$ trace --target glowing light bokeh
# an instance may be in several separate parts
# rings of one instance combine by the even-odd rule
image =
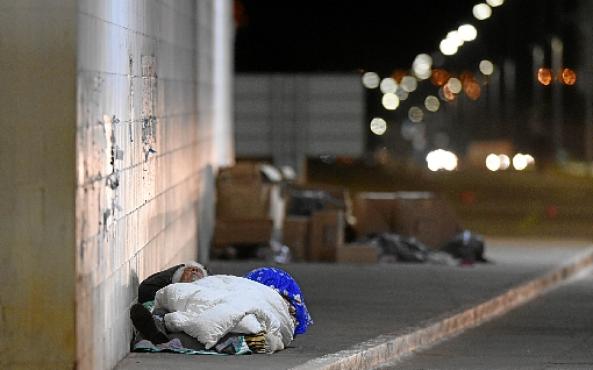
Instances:
[[[504,0],[486,0],[486,3],[491,7],[496,7],[500,6],[504,4]]]
[[[480,3],[476,5],[472,8],[472,13],[475,18],[479,20],[484,20],[489,18],[492,14],[492,10],[488,4],[484,3]]]
[[[560,82],[566,85],[570,85],[571,86],[575,84],[576,83],[577,77],[575,71],[569,68],[563,68],[560,74]]]
[[[537,78],[540,83],[545,86],[546,86],[550,85],[553,79],[552,72],[549,68],[539,68],[537,74]]]
[[[437,149],[428,153],[426,157],[427,166],[429,170],[435,172],[441,170],[453,171],[457,168],[458,164],[458,157],[452,152],[441,149]]]
[[[430,95],[425,98],[424,103],[426,109],[431,112],[436,112],[438,111],[440,107],[440,103],[437,97],[433,96],[434,95]]]
[[[466,42],[475,40],[477,36],[477,30],[473,25],[469,24],[464,24],[458,27],[458,33],[461,38]]]
[[[432,74],[431,81],[434,85],[438,86],[442,86],[446,83],[449,78],[449,74],[446,70],[439,68],[437,68],[432,70]]]
[[[448,86],[449,85],[443,85],[439,90],[439,96],[443,101],[450,102],[454,101],[456,99],[456,95],[452,92]]]
[[[420,80],[425,80],[431,77],[431,69],[426,69],[428,70],[415,70],[413,71],[416,78]]]
[[[513,157],[512,161],[513,167],[517,170],[521,171],[527,168],[528,164],[527,158],[522,154],[518,153]]]
[[[513,157],[512,161],[513,167],[514,169],[520,171],[524,170],[530,165],[534,164],[534,159],[531,155],[527,154],[518,153],[514,156]]]
[[[396,94],[392,93],[387,93],[383,95],[382,100],[382,104],[386,110],[393,110],[397,109],[400,103],[400,99],[399,98]]]
[[[408,117],[412,122],[417,123],[421,122],[422,121],[424,117],[424,113],[421,108],[420,108],[416,106],[411,106],[408,112]]]
[[[524,155],[527,159],[529,165],[533,165],[535,162],[535,161],[534,157],[529,154],[524,154]]]
[[[439,45],[439,50],[440,50],[442,54],[449,56],[456,54],[458,50],[458,46],[455,41],[447,38],[441,41]]]
[[[479,64],[479,69],[482,74],[487,76],[491,75],[494,71],[494,66],[492,62],[488,60],[481,60]]]
[[[453,30],[455,31],[451,31],[447,34],[446,39],[448,39],[454,42],[458,48],[464,44],[464,40],[463,39],[457,30]]]
[[[511,163],[510,157],[505,154],[501,154],[497,157],[499,158],[500,168],[501,170],[505,170],[509,168]]]
[[[461,91],[462,87],[462,85],[460,80],[454,77],[451,77],[446,84],[446,85],[451,92],[455,94],[457,94]]]
[[[417,79],[411,76],[404,76],[402,79],[400,84],[402,88],[403,89],[408,92],[412,92],[416,90],[417,86]]]
[[[374,89],[378,87],[380,82],[380,78],[377,73],[373,72],[367,72],[363,74],[362,78],[362,82],[365,87],[369,89]]]
[[[427,68],[430,68],[432,65],[433,61],[431,56],[425,53],[420,53],[422,54],[417,55],[414,62],[419,64],[423,64],[426,65]]]
[[[381,92],[385,94],[390,93],[395,93],[395,92],[397,88],[397,83],[393,78],[389,77],[382,79],[379,86]]]
[[[431,70],[433,61],[431,57],[427,54],[418,54],[414,60],[412,65],[412,69],[415,76],[422,80],[429,78],[431,75]]]
[[[491,153],[486,157],[485,164],[487,169],[494,172],[499,170],[501,165],[499,156],[493,153]]]
[[[463,89],[465,93],[468,98],[475,101],[475,100],[480,99],[479,98],[481,94],[481,88],[479,84],[474,80],[473,79],[468,81],[463,85]]]
[[[376,117],[371,120],[370,127],[371,132],[376,135],[380,136],[384,134],[386,132],[387,128],[387,124],[385,120],[381,118]]]

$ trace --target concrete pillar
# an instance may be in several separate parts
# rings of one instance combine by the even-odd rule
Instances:
[[[0,369],[73,369],[76,363],[75,308],[75,139],[76,133],[77,5],[75,0],[19,1],[2,1],[0,8],[0,120],[0,206],[1,212],[0,227],[0,314]]]
[[[213,66],[214,87],[213,96],[213,107],[215,111],[214,122],[214,137],[215,163],[221,166],[226,166],[231,165],[234,159],[234,151],[232,105],[233,87],[232,78],[234,65],[233,61],[234,27],[233,19],[230,15],[232,14],[232,3],[229,1],[213,1],[213,45],[214,59],[216,62]]]

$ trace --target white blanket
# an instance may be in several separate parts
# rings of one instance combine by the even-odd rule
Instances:
[[[172,332],[182,331],[194,337],[205,345],[207,349],[213,347],[222,337],[228,333],[256,334],[263,331],[266,339],[266,352],[271,353],[285,348],[293,339],[294,323],[290,316],[287,303],[276,291],[269,287],[254,281],[244,278],[226,275],[214,275],[189,283],[182,283],[172,284],[156,292],[156,307],[162,307],[171,313],[165,315],[165,324],[168,330]]]

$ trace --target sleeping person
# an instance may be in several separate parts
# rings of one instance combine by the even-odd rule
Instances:
[[[253,353],[271,353],[285,348],[293,339],[295,335],[304,333],[312,322],[299,287],[295,280],[286,272],[280,269],[267,267],[251,271],[244,277],[225,275],[207,276],[207,272],[191,282],[170,283],[155,293],[155,312],[164,312],[163,319],[161,327],[170,333],[183,332],[198,340],[206,350],[217,349],[221,341],[227,341],[230,336],[242,336]],[[143,320],[135,320],[131,314],[135,326],[144,336],[161,342],[167,338],[166,333],[154,334],[155,324],[147,323],[150,316],[146,314],[144,306]],[[145,329],[149,326],[154,326],[149,332]]]
[[[171,339],[165,333],[166,331],[162,319],[165,312],[153,309],[156,292],[161,289],[171,284],[178,283],[189,283],[208,276],[208,271],[204,266],[194,261],[189,261],[151,275],[142,281],[138,288],[138,303],[134,304],[130,309],[130,317],[135,328],[139,335],[139,339],[145,339],[155,344],[167,343]]]

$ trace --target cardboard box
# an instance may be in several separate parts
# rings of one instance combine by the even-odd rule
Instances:
[[[283,237],[283,244],[287,245],[290,249],[292,254],[293,261],[304,261],[308,259],[307,253],[309,241],[309,232],[310,218],[303,216],[287,216],[284,221],[282,233]]]
[[[280,184],[282,177],[280,171],[268,164],[261,162],[239,162],[234,166],[221,168],[218,174],[216,182],[216,191],[217,195],[216,210],[217,218],[224,219],[250,220],[254,219],[271,218],[274,222],[274,226],[277,230],[281,230],[285,209],[285,203]]]
[[[271,238],[273,225],[271,219],[247,220],[222,220],[218,219],[216,222],[214,234],[214,245],[217,247],[223,247],[231,245],[236,246],[250,244],[264,244],[269,242]]]
[[[337,249],[343,245],[344,241],[344,230],[345,224],[344,215],[344,211],[340,210],[322,210],[315,212],[311,217],[309,247],[307,255],[310,261],[321,261],[332,262],[336,260]]]
[[[454,238],[461,229],[452,210],[444,200],[439,198],[434,198],[430,199],[399,200],[396,205],[396,211],[394,220],[393,231],[398,234],[406,236],[413,236],[426,245],[436,249],[440,248],[447,242]]]
[[[355,197],[353,204],[353,213],[356,221],[354,227],[358,237],[363,237],[370,234],[378,234],[392,231],[393,219],[393,202],[392,198],[377,197],[369,194],[378,194],[376,193],[361,193]]]
[[[262,176],[260,172],[260,163],[256,162],[238,162],[233,166],[227,167],[223,167],[219,169],[217,177],[217,182],[222,183],[229,181],[254,181],[259,182],[262,180]]]
[[[355,227],[356,232],[358,237],[389,232],[416,238],[423,243],[432,248],[439,248],[446,242],[453,238],[461,229],[453,211],[446,201],[429,192],[395,192],[391,193],[361,193],[357,195],[354,204],[354,213],[357,221]]]
[[[350,243],[346,244],[337,250],[337,255],[336,262],[350,263],[369,264],[378,262],[380,251],[378,247],[374,245],[370,244],[358,243]]]
[[[268,218],[270,213],[270,200],[271,186],[266,184],[253,184],[238,182],[227,182],[223,185],[219,185],[217,188],[216,217],[222,219],[233,219],[244,220]]]

